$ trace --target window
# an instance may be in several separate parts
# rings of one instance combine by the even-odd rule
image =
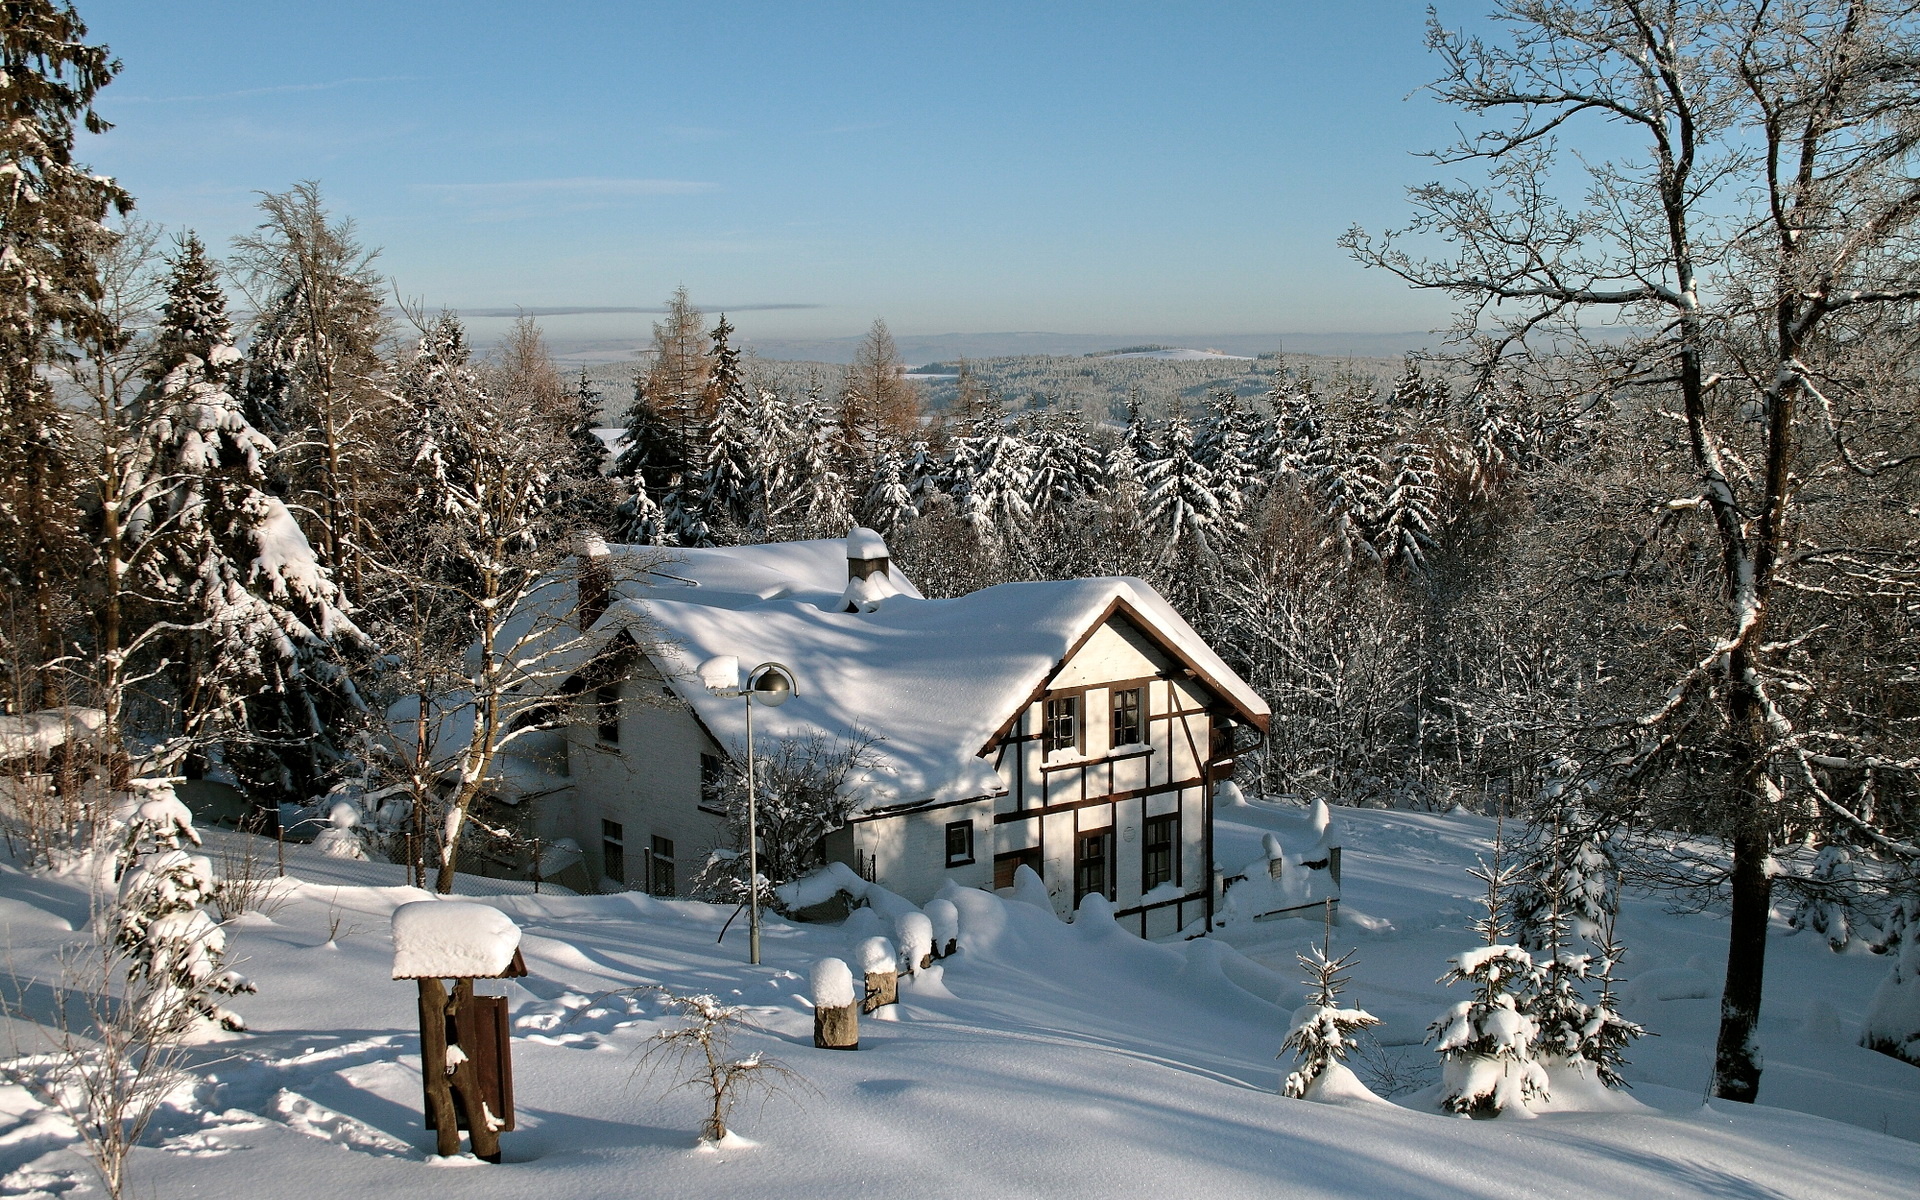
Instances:
[[[623,885],[626,881],[624,853],[624,833],[622,824],[602,819],[603,839],[602,843],[603,877]]]
[[[600,742],[612,745],[620,744],[620,685],[616,682],[599,685],[595,693],[598,726],[597,733]]]
[[[971,864],[975,861],[974,844],[974,829],[972,821],[961,821],[947,824],[945,837],[946,863],[948,867]]]
[[[1179,836],[1179,814],[1173,813],[1149,818],[1145,822],[1143,846],[1142,891],[1148,891],[1167,882],[1177,883]]]
[[[712,812],[725,813],[724,799],[725,781],[723,761],[719,755],[701,753],[700,758],[700,796],[699,807]]]
[[[1080,833],[1076,836],[1075,905],[1086,895],[1097,893],[1112,900],[1113,873],[1111,869],[1113,839],[1112,830],[1108,829]]]
[[[651,839],[650,855],[649,894],[660,897],[673,897],[676,893],[676,875],[674,853],[674,843],[669,839],[654,834]]]
[[[1112,714],[1109,745],[1113,746],[1132,745],[1142,742],[1142,688],[1123,689],[1112,692]]]
[[[1080,747],[1080,698],[1076,695],[1045,700],[1044,713],[1044,748],[1047,753],[1064,750],[1077,751]]]

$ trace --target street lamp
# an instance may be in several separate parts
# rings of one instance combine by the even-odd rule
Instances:
[[[763,663],[742,674],[738,656],[719,655],[702,662],[697,670],[703,683],[713,695],[725,697],[740,696],[746,700],[746,740],[748,803],[748,885],[750,964],[760,964],[760,922],[758,905],[757,804],[757,783],[752,714],[755,701],[767,707],[779,707],[794,695],[797,690],[792,670],[777,662]]]

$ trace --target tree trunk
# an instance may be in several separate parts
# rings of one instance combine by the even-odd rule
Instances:
[[[1714,1097],[1753,1104],[1758,1096],[1763,1058],[1757,1040],[1770,909],[1771,879],[1766,869],[1769,851],[1766,837],[1749,831],[1734,838],[1731,889],[1731,929],[1712,1089]]]

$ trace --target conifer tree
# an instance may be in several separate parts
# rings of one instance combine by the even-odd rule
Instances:
[[[900,439],[910,438],[917,432],[921,417],[921,400],[914,381],[907,379],[893,339],[884,321],[876,319],[855,354],[842,392],[840,418],[841,434],[852,462],[864,456],[864,444],[879,438]]]
[[[235,1031],[246,1029],[243,1017],[219,1004],[219,997],[256,992],[255,986],[224,966],[226,935],[204,909],[214,899],[215,887],[211,861],[188,852],[182,844],[202,845],[190,814],[165,780],[137,780],[136,793],[145,795],[129,821],[119,855],[120,895],[114,914],[114,942],[126,956],[129,978],[141,1003],[135,1017],[152,1039],[170,1038],[204,1021]]]
[[[1030,536],[1032,512],[1028,504],[1032,465],[1032,446],[1010,425],[1004,408],[989,400],[980,406],[978,418],[965,434],[953,439],[946,471],[959,516],[972,533],[976,543],[991,561],[1003,561],[1019,557]]]
[[[889,537],[920,515],[907,480],[907,466],[899,450],[890,447],[883,451],[874,468],[873,481],[861,506],[861,523]]]
[[[1401,566],[1415,574],[1424,574],[1440,521],[1436,464],[1431,446],[1423,433],[1411,431],[1396,442],[1384,462],[1387,480],[1378,510],[1369,515],[1374,552],[1383,564]]]
[[[638,544],[659,544],[665,533],[660,500],[680,484],[687,471],[686,448],[673,421],[654,400],[648,375],[643,373],[635,376],[633,399],[624,416],[624,428],[611,472],[627,493],[615,514],[615,533],[621,541]]]
[[[179,707],[187,745],[202,748],[213,737],[227,737],[234,765],[274,763],[258,787],[292,776],[312,781],[336,755],[329,731],[314,730],[315,713],[358,704],[336,651],[362,642],[344,598],[283,502],[266,490],[276,445],[248,423],[236,391],[240,362],[222,288],[200,241],[189,232],[175,257],[142,397],[138,481],[131,489],[123,529],[130,564],[136,568],[148,598],[159,602],[175,634]]]
[[[258,310],[246,362],[246,412],[250,423],[286,447],[278,458],[278,483],[294,512],[308,515],[315,548],[351,598],[360,591],[361,555],[377,542],[376,527],[390,514],[381,510],[394,412],[389,371],[382,349],[389,328],[383,306],[384,284],[373,265],[378,253],[361,245],[352,220],[332,217],[315,182],[306,180],[287,192],[262,195],[260,206],[264,219],[254,234],[236,240],[242,279]]]
[[[1182,413],[1176,412],[1162,431],[1153,457],[1143,462],[1141,472],[1147,519],[1163,541],[1159,560],[1166,564],[1185,551],[1205,560],[1215,555],[1223,535],[1233,531],[1235,523],[1222,509],[1215,475],[1196,455],[1191,427]]]
[[[74,161],[76,129],[100,134],[110,127],[93,109],[94,98],[120,69],[105,46],[87,44],[87,28],[70,5],[46,0],[6,0],[0,31],[0,593],[0,667],[14,675],[15,697],[36,708],[49,700],[40,665],[60,652],[62,593],[83,554],[68,415],[56,400],[46,368],[62,355],[61,339],[96,340],[110,331],[97,306],[102,295],[97,259],[116,239],[105,223],[110,212],[126,213],[133,203],[123,188]]]
[[[1545,950],[1555,943],[1556,922],[1564,924],[1574,937],[1591,938],[1610,923],[1618,907],[1617,882],[1619,867],[1605,831],[1581,801],[1581,786],[1574,762],[1558,759],[1537,803],[1541,811],[1523,847],[1510,900],[1515,934],[1519,944],[1531,950]]]
[[[756,470],[754,404],[740,366],[738,350],[730,342],[734,329],[723,314],[712,333],[713,359],[711,386],[715,396],[713,411],[702,432],[698,486],[700,506],[710,522],[717,522],[733,531],[744,531],[749,524],[757,485]]]
[[[1296,956],[1307,973],[1311,989],[1307,1002],[1296,1014],[1282,1047],[1282,1054],[1292,1050],[1299,1064],[1284,1081],[1283,1094],[1295,1099],[1310,1098],[1332,1071],[1345,1072],[1344,1062],[1356,1043],[1355,1034],[1380,1023],[1379,1019],[1360,1009],[1342,1007],[1337,1000],[1345,985],[1344,974],[1352,962],[1353,951],[1334,959],[1324,937],[1322,945]],[[1360,1086],[1355,1079],[1350,1086]]]
[[[597,432],[600,422],[600,395],[583,367],[575,385],[565,396],[566,436],[572,452],[566,472],[573,484],[568,490],[568,502],[575,519],[588,530],[605,531],[610,527],[613,511],[606,475],[611,456],[606,444]]]
[[[1445,1058],[1441,1103],[1448,1110],[1460,1113],[1497,1113],[1547,1093],[1548,1079],[1533,1055],[1538,1026],[1522,1009],[1535,966],[1526,950],[1507,943],[1506,892],[1513,882],[1513,868],[1501,866],[1497,847],[1493,864],[1482,863],[1469,873],[1484,883],[1483,916],[1474,925],[1485,945],[1456,956],[1441,982],[1472,984],[1474,995],[1452,1006],[1429,1026],[1428,1039]]]
[[[1075,409],[1052,409],[1034,420],[1028,438],[1031,449],[1027,500],[1030,511],[1042,516],[1070,509],[1077,501],[1105,490],[1105,469],[1082,415]]]
[[[1855,915],[1861,899],[1852,856],[1843,843],[1828,839],[1817,852],[1812,868],[1800,887],[1800,897],[1787,921],[1792,929],[1806,929],[1823,936],[1835,952],[1844,950],[1857,932]]]
[[[794,446],[788,465],[785,494],[771,516],[784,528],[793,530],[800,538],[844,537],[852,522],[845,481],[839,469],[838,423],[816,390],[799,404],[794,421]]]

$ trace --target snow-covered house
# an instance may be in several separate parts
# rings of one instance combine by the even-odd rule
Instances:
[[[1006,584],[948,600],[924,600],[872,532],[858,529],[850,539],[672,551],[614,545],[581,571],[566,602],[594,657],[593,705],[575,705],[564,732],[564,787],[540,799],[534,820],[541,840],[572,839],[584,852],[590,877],[663,895],[682,894],[710,850],[727,842],[716,790],[729,757],[744,757],[745,701],[709,692],[696,667],[711,656],[736,655],[746,669],[770,660],[790,667],[798,688],[782,708],[755,707],[755,737],[763,755],[777,738],[873,736],[872,765],[847,781],[859,803],[851,823],[825,841],[826,856],[919,903],[945,885],[1011,887],[1018,866],[1034,868],[1063,913],[1092,891],[1111,900],[1123,925],[1157,937],[1209,917],[1216,898],[1210,830],[1213,785],[1232,774],[1236,727],[1265,730],[1268,709],[1150,586],[1130,577]]]

